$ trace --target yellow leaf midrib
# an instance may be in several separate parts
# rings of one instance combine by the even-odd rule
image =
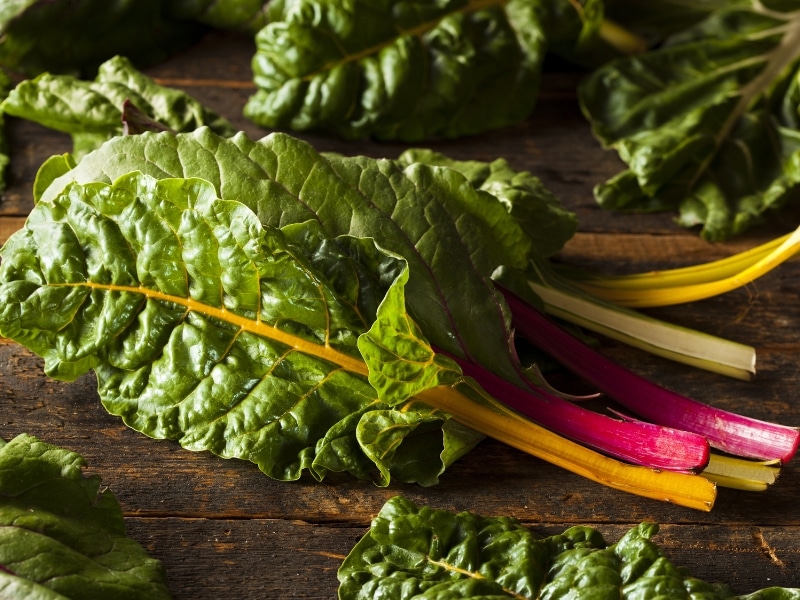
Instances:
[[[258,319],[251,319],[238,314],[223,307],[219,307],[200,302],[190,297],[177,296],[142,286],[131,286],[85,282],[59,284],[58,285],[73,287],[85,287],[95,290],[139,294],[149,299],[158,300],[184,307],[189,311],[204,315],[237,326],[242,330],[281,343],[302,353],[319,358],[338,365],[348,371],[365,377],[369,376],[366,363],[362,360],[344,353],[334,348],[327,343],[320,344],[292,334]]]

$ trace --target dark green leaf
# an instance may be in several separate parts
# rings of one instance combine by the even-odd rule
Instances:
[[[166,599],[170,597],[161,563],[149,557],[136,542],[126,537],[122,513],[110,490],[99,491],[100,478],[96,476],[84,477],[81,471],[85,461],[76,453],[47,444],[31,436],[23,434],[0,446],[0,590],[0,597],[48,599],[65,598],[84,598],[117,600]]]
[[[177,17],[174,13],[179,0],[143,0],[116,2],[105,0],[5,0],[0,6],[0,65],[31,76],[44,72],[92,74],[101,63],[116,55],[125,55],[138,64],[153,64],[196,41],[205,29],[198,23]]]
[[[180,14],[185,14],[187,18],[191,18],[216,28],[234,30],[250,35],[254,35],[267,23],[267,8],[270,0],[180,0],[179,4],[186,5]]]
[[[552,0],[450,0],[434,3],[416,3],[398,0],[379,3],[307,0],[294,1],[274,0],[269,7],[270,23],[256,36],[257,52],[252,64],[258,90],[245,107],[245,115],[260,126],[298,130],[325,129],[347,138],[370,137],[416,141],[434,136],[456,137],[500,127],[526,118],[533,109],[539,89],[542,63],[548,45],[570,55],[595,37],[602,15],[601,3]]]
[[[800,13],[795,2],[777,1],[769,8],[757,2],[738,2],[731,8],[720,9],[696,25],[673,36],[664,47],[633,58],[613,62],[591,74],[579,89],[582,105],[596,133],[605,145],[615,148],[630,168],[595,190],[600,204],[609,208],[629,210],[678,210],[680,223],[688,227],[701,225],[703,237],[714,240],[736,235],[759,221],[765,212],[775,210],[800,197]]]
[[[0,106],[7,114],[33,121],[50,128],[72,134],[76,159],[94,149],[113,136],[121,135],[132,118],[130,107],[125,114],[126,104],[132,104],[141,116],[153,120],[155,124],[175,132],[189,132],[205,125],[221,135],[233,135],[235,131],[228,121],[218,115],[184,92],[159,85],[136,69],[125,57],[117,56],[102,64],[94,81],[82,81],[70,75],[55,75],[45,73],[17,85]]]
[[[250,460],[275,479],[296,479],[306,470],[321,479],[328,470],[343,470],[387,484],[398,456],[397,478],[429,485],[435,483],[443,469],[478,442],[476,433],[445,424],[449,417],[422,405],[393,410],[378,398],[366,378],[367,368],[356,347],[358,335],[369,327],[387,286],[405,283],[405,262],[379,251],[370,239],[326,238],[315,220],[286,226],[285,233],[261,224],[252,211],[239,202],[219,200],[212,184],[198,179],[155,179],[135,172],[111,184],[72,184],[52,200],[38,202],[22,230],[11,237],[2,250],[0,269],[0,332],[44,356],[47,374],[68,380],[94,368],[103,405],[135,429],[152,437],[178,440],[186,448]]]
[[[734,596],[726,586],[704,583],[671,564],[663,551],[650,540],[658,531],[657,525],[645,523],[631,529],[615,544],[609,545],[596,530],[586,527],[573,527],[558,535],[540,538],[513,518],[480,516],[469,512],[455,513],[418,506],[400,497],[389,500],[372,523],[370,530],[356,545],[341,565],[338,574],[340,583],[339,596],[340,600],[410,600],[470,598],[474,600],[583,598],[592,600],[645,599],[699,600],[748,599],[794,600],[800,597],[800,589],[768,588],[746,596]]]

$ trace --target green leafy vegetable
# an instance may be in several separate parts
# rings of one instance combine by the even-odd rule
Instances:
[[[199,179],[157,180],[135,173],[109,184],[72,185],[52,203],[38,203],[23,230],[11,238],[2,251],[0,331],[44,356],[47,374],[68,380],[94,368],[103,405],[135,429],[153,437],[179,440],[184,447],[250,460],[275,479],[297,479],[306,469],[320,479],[330,470],[346,470],[360,477],[375,476],[379,483],[388,484],[393,456],[398,455],[400,478],[432,485],[442,470],[481,439],[479,435],[456,424],[448,424],[449,416],[423,405],[396,412],[379,400],[366,379],[366,368],[356,346],[357,336],[369,327],[382,294],[404,266],[403,260],[380,253],[369,239],[332,241],[324,237],[315,221],[288,226],[285,233],[262,225],[251,210],[237,202],[219,200],[212,185]],[[441,463],[430,459],[437,442]],[[427,461],[410,461],[423,454]]]
[[[152,64],[197,40],[204,29],[200,24],[178,17],[174,10],[183,2],[159,0],[141,0],[110,3],[106,0],[7,0],[0,8],[0,64],[12,70],[31,76],[47,71],[59,73],[92,74],[99,64],[115,55],[126,55],[138,64]]]
[[[764,3],[754,1],[729,3],[700,22],[669,37],[663,47],[635,57],[616,60],[591,73],[580,87],[580,100],[597,136],[606,145],[616,149],[629,168],[595,190],[601,206],[627,210],[678,210],[680,223],[688,227],[702,225],[702,236],[715,241],[740,233],[759,221],[765,213],[800,198],[800,14],[796,3],[787,0]]]
[[[205,129],[191,134],[147,134],[111,140],[64,174],[65,163],[58,158],[40,175],[36,185],[44,191],[38,203],[50,203],[73,182],[109,181],[139,169],[159,179],[172,176],[210,177],[219,197],[237,198],[250,205],[262,224],[276,226],[310,220],[318,223],[325,237],[333,239],[343,235],[374,238],[382,247],[403,257],[409,264],[407,291],[408,312],[436,352],[471,362],[523,388],[531,384],[530,376],[519,362],[509,321],[508,306],[491,277],[501,267],[524,270],[530,258],[532,242],[526,233],[538,231],[522,202],[517,209],[514,201],[536,196],[535,180],[523,174],[509,186],[507,165],[497,164],[494,178],[501,200],[475,185],[485,175],[472,174],[473,183],[451,168],[411,163],[402,170],[397,162],[317,154],[309,145],[282,134],[275,134],[255,143],[240,135],[226,140]],[[549,230],[544,247],[553,252],[559,229],[571,236],[575,220],[555,207],[550,196],[544,196],[545,218]],[[386,347],[387,354],[399,357],[399,376],[392,372],[390,377],[402,382],[411,362],[419,360],[409,346]],[[371,378],[389,363],[370,360],[370,379],[382,400],[394,405],[416,392],[407,392],[403,399],[388,396],[384,387]],[[437,397],[424,402],[456,415],[460,408]],[[487,434],[483,420],[461,414],[458,420]],[[379,346],[393,340],[388,336],[379,336]],[[504,435],[496,428],[491,435]]]
[[[487,517],[467,512],[454,513],[417,506],[399,496],[387,502],[373,522],[369,531],[355,546],[339,568],[339,599],[344,600],[376,600],[470,598],[474,600],[587,598],[598,599],[633,598],[787,600],[800,598],[800,589],[768,588],[743,596],[736,596],[727,585],[706,583],[671,563],[663,550],[650,540],[659,531],[656,524],[644,523],[630,529],[616,544],[608,544],[599,532],[589,527],[571,527],[561,534],[540,538],[515,519],[507,517]]]
[[[116,55],[126,56],[138,65],[154,64],[195,42],[209,27],[237,30],[253,36],[266,22],[265,7],[269,0],[142,0],[115,2],[104,0],[5,0],[0,6],[0,65],[29,76],[34,76],[44,72],[65,73],[88,76],[103,62]]]
[[[397,0],[376,4],[372,2],[273,1],[269,7],[269,24],[256,36],[257,52],[252,64],[257,91],[245,107],[245,115],[260,126],[300,130],[325,129],[348,138],[369,136],[410,141],[436,136],[457,137],[502,126],[526,118],[534,107],[539,87],[542,62],[548,45],[572,52],[597,30],[603,15],[600,2],[574,3],[558,0],[448,0],[435,4],[413,3]]]
[[[234,30],[247,34],[253,35],[267,24],[267,8],[270,0],[182,0],[183,12],[192,18],[198,21],[219,29]]]
[[[0,439],[0,593],[3,598],[35,598],[43,600],[73,598],[85,598],[117,600],[170,599],[161,563],[147,555],[136,542],[126,537],[122,512],[110,490],[99,491],[100,480],[97,476],[85,477],[80,470],[86,462],[78,454],[43,442],[24,433],[6,443]]]
[[[428,344],[429,328],[463,355],[483,353],[497,343],[486,364],[510,368],[511,380],[525,381],[505,329],[474,337],[483,324],[473,316],[485,307],[494,327],[503,327],[505,302],[484,273],[525,246],[507,211],[491,198],[475,198],[475,189],[454,170],[415,164],[402,171],[394,162],[319,156],[306,144],[279,134],[254,144],[242,136],[226,139],[205,130],[190,135],[146,134],[111,140],[47,186],[25,228],[5,245],[0,275],[5,309],[0,315],[0,331],[44,356],[49,374],[69,378],[94,367],[103,404],[135,428],[154,436],[178,439],[187,447],[250,459],[276,478],[294,478],[307,468],[320,478],[327,469],[346,470],[363,477],[376,466],[381,484],[391,475],[433,484],[443,468],[477,442],[475,429],[612,486],[708,510],[715,489],[704,478],[655,472],[609,460],[524,420],[464,378],[456,366]],[[238,207],[249,232],[237,242],[252,250],[251,262],[270,266],[280,238],[268,223],[273,220],[293,236],[313,225],[326,245],[356,234],[363,244],[400,247],[405,262],[418,269],[396,277],[369,333],[375,352],[362,345],[372,311],[359,307],[356,318],[334,318],[353,312],[337,307],[323,277],[307,266],[293,267],[298,275],[271,270],[250,276],[234,261],[229,268],[216,267],[228,251],[206,228],[181,227],[182,215],[193,204]],[[201,172],[219,180],[216,184],[184,179],[166,179],[162,168]],[[91,182],[118,168],[127,173],[136,162],[159,178],[132,172],[111,184]],[[362,282],[344,287],[343,301],[348,307],[364,295]],[[469,292],[477,281],[476,303],[463,308],[449,290]],[[222,282],[242,271],[255,288],[227,288]],[[397,270],[375,265],[368,269],[387,287]],[[431,319],[431,311],[441,309],[445,323],[408,326],[406,319]],[[293,247],[300,263],[321,253],[314,244]],[[312,307],[304,298],[302,272],[317,301]],[[40,177],[60,173],[67,164],[59,158]],[[122,287],[107,287],[107,274],[120,272]],[[75,261],[52,268],[54,256],[75,256]],[[253,206],[220,200],[219,196],[246,198]],[[123,152],[104,153],[119,143],[130,146]],[[253,298],[259,298],[265,314],[254,313]],[[406,294],[401,301],[390,301],[392,290]],[[454,280],[453,266],[468,265]],[[384,335],[373,327],[392,324]],[[453,330],[473,336],[453,339]],[[497,234],[506,241],[486,245]],[[196,300],[206,289],[212,300]],[[386,351],[398,361],[381,360]],[[435,448],[440,461],[428,459]],[[278,240],[271,247],[260,239]]]
[[[14,88],[0,106],[6,114],[30,120],[52,129],[70,134],[74,143],[74,157],[78,159],[112,137],[122,134],[131,119],[131,105],[138,110],[138,115],[152,119],[163,128],[178,132],[188,132],[205,125],[221,135],[233,135],[235,131],[228,121],[207,108],[184,92],[162,86],[135,69],[128,59],[118,56],[101,64],[94,82],[82,81],[71,75],[56,75],[45,73],[20,83]]]

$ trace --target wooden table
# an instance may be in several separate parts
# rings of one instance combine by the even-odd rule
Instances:
[[[397,494],[438,508],[515,516],[541,534],[553,534],[574,523],[595,526],[612,542],[632,525],[646,520],[662,524],[657,540],[674,560],[704,579],[727,582],[740,594],[771,585],[800,586],[800,468],[791,464],[784,468],[779,482],[764,494],[721,489],[713,512],[705,513],[612,491],[488,439],[452,467],[434,488],[395,484],[383,490],[368,482],[341,477],[285,483],[270,480],[251,464],[183,450],[175,443],[149,439],[129,429],[101,408],[92,375],[67,384],[44,377],[41,360],[13,342],[0,342],[0,436],[8,439],[24,431],[82,454],[122,504],[129,534],[164,563],[174,598],[335,598],[337,588],[336,569],[386,500]],[[499,156],[538,175],[579,218],[580,230],[563,254],[564,261],[616,273],[691,264],[728,255],[795,228],[800,221],[798,210],[733,242],[712,245],[673,224],[671,215],[622,216],[600,211],[592,197],[592,186],[621,169],[616,154],[599,149],[577,107],[574,92],[577,74],[548,72],[541,99],[533,117],[518,126],[464,140],[428,144],[455,157],[490,160]],[[760,418],[800,426],[800,306],[800,262],[795,260],[743,290],[689,305],[650,311],[663,319],[756,346],[760,369],[756,382],[739,382],[671,363],[609,341],[603,351],[642,374],[687,395]],[[252,90],[249,63],[254,49],[250,40],[214,33],[194,48],[147,72],[164,83],[187,90],[256,138],[265,133],[243,119],[241,109]],[[37,168],[48,155],[69,151],[69,139],[30,123],[12,121],[13,151],[12,182],[0,206],[0,237],[3,241],[22,224],[32,206],[31,185]],[[393,158],[404,148],[398,144],[346,143],[319,135],[306,137],[320,149]]]

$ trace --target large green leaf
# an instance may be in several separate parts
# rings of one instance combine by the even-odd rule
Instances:
[[[442,351],[472,359],[511,381],[521,376],[513,352],[508,310],[490,275],[499,267],[526,268],[531,242],[518,223],[494,196],[476,191],[467,179],[455,170],[416,163],[403,168],[393,161],[320,155],[310,145],[283,134],[273,134],[255,143],[242,135],[224,139],[204,128],[191,134],[145,134],[114,139],[81,160],[78,166],[52,181],[39,202],[48,202],[70,182],[110,181],[137,169],[157,178],[193,176],[212,181],[220,197],[236,199],[247,204],[265,225],[279,226],[310,220],[318,221],[328,238],[344,235],[375,238],[382,247],[408,260],[410,273],[407,295],[410,313],[432,344]]]
[[[800,198],[800,12],[795,1],[777,0],[766,5],[759,2],[739,2],[715,12],[696,25],[671,37],[663,47],[634,58],[615,61],[592,73],[579,88],[582,105],[598,137],[628,164],[628,169],[595,190],[600,204],[609,208],[631,210],[678,210],[680,223],[688,227],[702,225],[702,235],[710,240],[722,239],[741,232],[759,221],[765,213]]]
[[[357,337],[369,327],[386,288],[399,278],[406,262],[377,250],[371,239],[328,239],[315,221],[290,225],[283,231],[263,226],[251,210],[239,202],[219,200],[212,184],[198,179],[156,179],[134,172],[111,183],[72,184],[50,202],[38,202],[22,230],[12,236],[0,252],[0,334],[20,342],[44,357],[47,374],[68,380],[94,368],[103,405],[134,429],[156,438],[176,439],[186,448],[250,460],[275,479],[296,479],[306,470],[321,479],[328,470],[346,471],[387,485],[395,457],[399,479],[433,485],[444,468],[478,442],[478,434],[448,423],[449,416],[420,405],[399,411],[380,401],[366,379],[367,368],[356,347]]]
[[[256,36],[257,52],[251,64],[258,91],[245,106],[245,115],[260,126],[298,130],[325,129],[348,138],[368,136],[412,142],[434,136],[457,137],[507,125],[527,117],[533,109],[539,89],[542,62],[549,43],[569,53],[595,33],[603,16],[600,2],[569,2],[558,0],[447,0],[435,3],[404,0],[366,1],[273,0],[269,7],[270,23]]]
[[[410,600],[470,598],[474,600],[583,598],[588,600],[647,599],[692,599],[718,600],[735,598],[785,600],[800,599],[800,589],[769,588],[744,596],[735,596],[727,586],[707,583],[692,577],[684,570],[673,565],[662,550],[650,540],[658,530],[657,525],[645,523],[631,529],[617,543],[609,545],[597,531],[588,527],[573,527],[558,535],[539,538],[514,518],[482,516],[468,512],[454,513],[417,506],[400,496],[387,502],[373,522],[369,531],[352,550],[339,568],[339,599],[344,600]]]
[[[36,122],[46,127],[71,134],[74,142],[74,156],[78,158],[97,147],[108,139],[124,132],[126,105],[131,104],[163,128],[179,132],[190,132],[205,124],[220,135],[233,135],[235,131],[228,121],[218,115],[184,92],[159,85],[133,67],[128,59],[118,55],[102,64],[94,81],[84,81],[70,75],[56,75],[45,73],[17,85],[0,105],[0,109],[7,114]]]
[[[0,444],[0,598],[73,599],[85,598],[117,600],[170,599],[161,562],[148,556],[136,542],[126,537],[121,510],[110,490],[99,491],[99,476],[84,477],[81,470],[86,463],[78,454],[43,442],[31,436],[23,434]]]

